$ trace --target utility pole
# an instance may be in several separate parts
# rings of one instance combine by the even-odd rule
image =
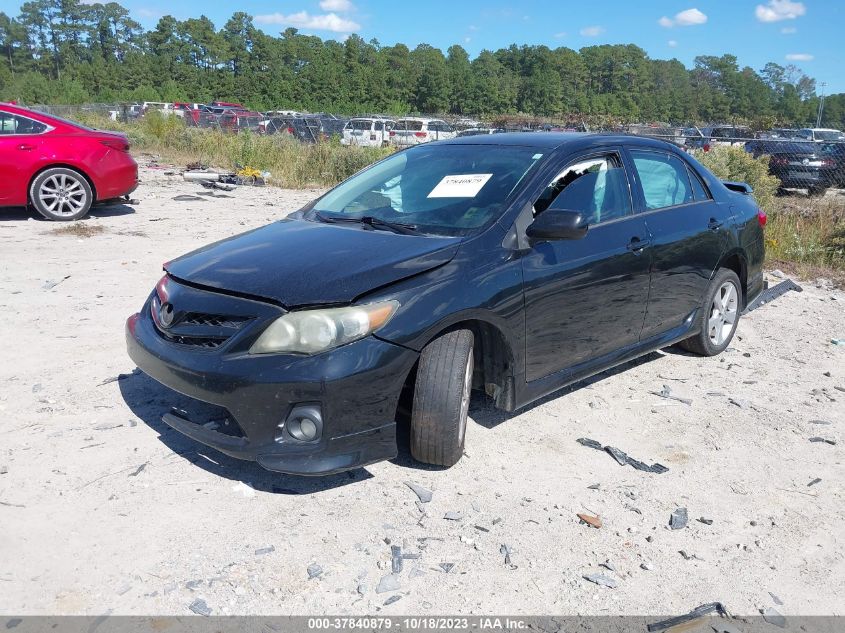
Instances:
[[[824,90],[826,86],[826,82],[820,82],[821,90],[820,99],[819,103],[816,123],[816,127],[820,129],[824,107],[824,103],[825,97]]]

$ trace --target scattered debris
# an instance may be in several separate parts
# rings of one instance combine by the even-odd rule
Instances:
[[[700,557],[693,553],[691,554],[687,552],[684,550],[679,550],[679,554],[686,560],[704,560],[700,558]]]
[[[123,380],[132,376],[134,372],[133,373],[125,374],[122,373],[112,377],[106,379],[96,386],[102,386],[114,382]]]
[[[764,620],[768,623],[781,628],[786,628],[786,618],[775,609],[771,607],[768,607],[760,611]]]
[[[397,594],[390,597],[383,603],[383,606],[387,606],[394,603],[398,601],[402,598],[402,596]]]
[[[207,616],[211,615],[212,611],[208,606],[204,600],[198,598],[192,602],[189,606],[190,610],[198,615]]]
[[[311,563],[307,568],[307,572],[309,579],[313,579],[318,577],[322,575],[323,571],[322,567],[316,563]]]
[[[71,277],[71,275],[67,275],[62,278],[56,281],[48,281],[41,287],[46,290],[50,290],[54,288],[63,282]]]
[[[456,563],[446,562],[442,562],[437,565],[446,573],[448,573],[454,568],[455,564]]]
[[[398,574],[391,573],[381,578],[376,588],[376,593],[382,593],[396,591],[400,589],[400,580]]]
[[[506,544],[502,544],[500,547],[500,552],[504,557],[504,561],[505,565],[513,569],[516,569],[516,565],[513,564],[511,556],[512,552],[511,548]]]
[[[778,278],[779,279],[785,279],[786,275],[780,270],[776,269],[770,272],[770,274],[774,277]]]
[[[255,490],[250,483],[244,482],[239,482],[232,487],[232,491],[237,493],[241,493],[245,498],[252,498],[256,496]]]
[[[616,570],[615,566],[611,563],[609,559],[604,562],[599,564],[600,567],[603,567],[611,571],[616,572]]]
[[[829,425],[833,424],[829,421],[823,420],[810,420],[809,422],[810,424],[821,425]]]
[[[203,198],[198,196],[187,194],[181,194],[171,198],[175,201],[203,201]]]
[[[815,478],[807,484],[808,487],[812,486],[821,482],[823,480],[820,478]]]
[[[589,581],[598,585],[607,587],[613,589],[618,587],[618,582],[614,579],[602,574],[589,574],[582,577]]]
[[[5,465],[0,465],[0,475],[9,473],[8,472],[8,467]]]
[[[713,523],[713,519],[702,517],[701,517],[697,519],[700,523],[702,523],[706,525],[712,525]]]
[[[831,445],[836,445],[836,441],[832,439],[815,436],[815,437],[808,438],[810,442],[819,443],[825,443]]]
[[[650,466],[640,461],[630,457],[624,452],[612,446],[604,446],[600,443],[594,440],[587,438],[578,438],[576,441],[584,446],[598,450],[602,450],[608,453],[621,465],[629,465],[638,470],[659,474],[667,472],[668,468],[656,462]]]
[[[579,518],[581,522],[586,524],[592,527],[597,529],[602,527],[602,523],[601,518],[597,516],[593,516],[581,513],[577,513],[577,517]]]
[[[400,546],[392,545],[391,548],[391,560],[392,570],[394,574],[398,574],[402,572],[403,566],[403,558],[401,548]]]
[[[102,424],[94,427],[94,430],[98,431],[102,431],[109,430],[121,427],[124,425],[121,423],[111,424],[105,423],[107,424]]]
[[[420,503],[427,503],[431,501],[433,497],[433,492],[421,486],[410,481],[406,481],[405,484],[408,487],[416,494],[419,499]]]
[[[265,547],[261,548],[255,550],[254,555],[257,556],[262,556],[271,553],[275,551],[274,545],[270,545]]]
[[[668,629],[683,623],[697,619],[714,612],[718,613],[722,617],[730,618],[730,615],[721,602],[703,604],[686,614],[647,625],[647,630],[651,633]]]
[[[803,292],[803,288],[788,278],[783,281],[763,291],[750,303],[746,307],[741,314],[744,315],[762,306],[779,297],[789,291],[793,290],[797,292]]]
[[[776,605],[781,606],[784,604],[780,598],[772,592],[768,592],[773,601]]]
[[[148,462],[144,462],[146,463],[141,464],[136,470],[129,474],[128,473],[128,477],[135,477],[139,475],[146,467],[148,464]]]
[[[490,531],[490,529],[480,525],[475,525],[474,528],[482,532],[489,533]]]
[[[664,384],[662,389],[658,392],[655,391],[649,392],[660,397],[680,402],[689,406],[693,405],[691,399],[689,399],[671,395],[671,388],[667,385]]]
[[[463,518],[463,513],[455,511],[449,511],[444,514],[444,519],[454,521],[461,521]]]
[[[597,490],[601,489],[600,488],[600,483],[595,483],[597,484],[594,484],[587,486],[588,489]]]
[[[653,564],[649,562],[644,562],[640,564],[640,568],[647,571],[652,571],[654,568]]]
[[[845,339],[831,339],[831,343],[834,345],[845,345]]]
[[[687,508],[681,507],[675,510],[671,515],[669,524],[671,529],[675,530],[682,529],[687,526],[688,518]]]

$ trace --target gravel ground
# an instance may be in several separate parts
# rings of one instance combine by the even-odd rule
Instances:
[[[721,601],[735,614],[754,615],[780,598],[784,614],[844,614],[845,604],[843,426],[845,422],[845,346],[831,343],[845,337],[845,295],[822,281],[805,282],[803,294],[791,293],[743,318],[732,348],[718,358],[702,359],[669,349],[602,375],[508,416],[474,399],[463,460],[451,470],[423,469],[408,457],[320,480],[282,476],[218,454],[168,430],[158,419],[177,399],[134,368],[124,351],[123,320],[139,308],[159,276],[162,262],[205,243],[267,223],[314,197],[317,192],[242,187],[224,197],[174,202],[173,196],[197,194],[198,188],[160,170],[144,169],[136,207],[104,207],[73,227],[36,220],[20,209],[0,216],[3,362],[0,366],[0,612],[22,614],[187,614],[205,604],[212,614],[402,613],[623,614],[683,613],[704,602]],[[576,441],[584,436],[617,447],[635,458],[669,467],[664,474],[640,472]],[[686,507],[687,527],[670,530],[670,514]],[[431,502],[422,503],[406,481],[433,491]],[[401,572],[392,575],[391,547],[401,547]],[[602,518],[598,530],[578,520],[577,512]],[[690,404],[654,395],[666,386]],[[615,587],[600,586],[583,578],[600,573]]]

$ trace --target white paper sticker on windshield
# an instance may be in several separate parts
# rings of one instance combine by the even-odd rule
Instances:
[[[451,175],[445,176],[427,196],[429,198],[446,198],[453,197],[468,198],[475,197],[481,189],[492,176],[492,174],[468,174],[464,175]]]

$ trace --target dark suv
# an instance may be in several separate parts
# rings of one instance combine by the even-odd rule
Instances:
[[[220,419],[197,418],[179,409],[163,415],[167,424],[202,443],[276,471],[322,475],[397,456],[397,421],[410,409],[410,450],[420,462],[450,466],[462,455],[471,389],[483,390],[501,410],[513,411],[566,385],[675,342],[701,355],[717,355],[729,345],[744,306],[763,290],[764,216],[745,185],[721,182],[691,157],[663,141],[625,136],[538,133],[486,135],[424,144],[393,154],[347,180],[286,219],[203,248],[166,264],[165,273],[140,312],[127,319],[128,353],[144,372],[177,391],[220,408]]]

